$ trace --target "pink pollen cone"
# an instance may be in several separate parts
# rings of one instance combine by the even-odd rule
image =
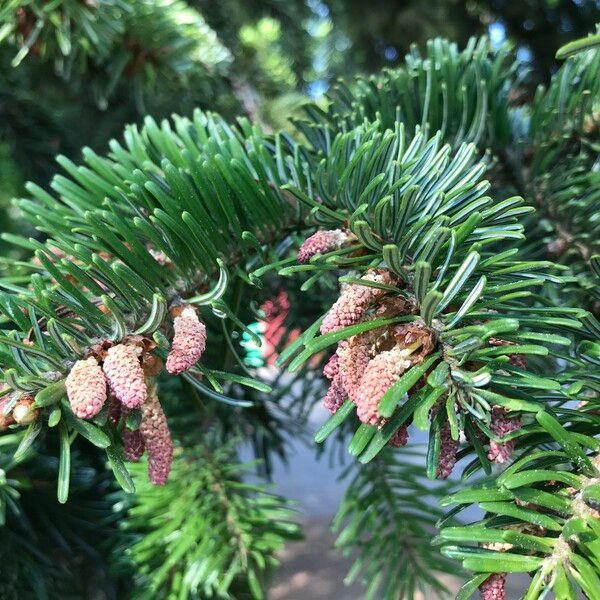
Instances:
[[[78,417],[84,419],[91,419],[99,413],[107,399],[106,379],[102,370],[95,358],[89,357],[88,359],[76,361],[68,375],[66,381],[67,396],[69,400],[73,413]]]
[[[166,362],[166,368],[169,373],[174,374],[179,374],[186,371],[196,364],[204,351],[206,346],[206,326],[200,320],[194,308],[187,306],[182,311],[179,316],[174,318],[174,335],[172,344]]]
[[[404,354],[400,347],[397,346],[390,350],[381,352],[370,361],[363,375],[357,394],[357,416],[364,423],[376,425],[380,422],[381,418],[378,412],[378,405],[385,392],[395,383],[411,364]]]
[[[173,446],[165,415],[156,394],[156,390],[154,386],[141,409],[142,415],[139,432],[146,448],[148,456],[148,472],[150,481],[156,485],[165,485],[171,469],[173,456]]]
[[[320,333],[325,334],[342,328],[360,322],[365,312],[370,305],[385,294],[387,290],[358,284],[350,284],[343,287],[339,297],[325,317],[320,328]],[[361,279],[367,281],[389,285],[393,284],[393,278],[389,271],[375,270],[366,273]]]
[[[124,344],[119,344],[108,349],[103,365],[103,370],[112,393],[124,406],[130,409],[140,407],[146,399],[147,392],[144,373],[134,349]]]
[[[326,230],[318,231],[305,240],[300,247],[298,252],[297,259],[302,264],[308,262],[314,255],[321,254],[338,249],[350,238],[347,233],[339,229],[334,230]]]

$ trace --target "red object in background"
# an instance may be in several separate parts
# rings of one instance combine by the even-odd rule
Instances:
[[[279,353],[284,348],[280,346],[283,340],[287,345],[297,339],[301,331],[297,328],[289,332],[284,324],[286,318],[289,313],[290,307],[289,296],[285,290],[281,290],[275,298],[266,300],[260,307],[265,317],[259,322],[264,327],[263,340],[261,348],[261,353],[267,365],[274,365]]]

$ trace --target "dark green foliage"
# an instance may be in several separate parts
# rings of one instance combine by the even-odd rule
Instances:
[[[53,455],[57,450],[51,446],[38,453],[27,447],[27,435],[12,433],[1,437],[0,470],[1,479],[0,486],[0,547],[2,582],[0,587],[2,598],[11,599],[32,598],[49,599],[86,597],[101,591],[109,597],[114,597],[117,585],[109,579],[107,539],[116,532],[118,513],[114,511],[109,497],[111,478],[101,465],[86,460],[79,454],[75,455],[71,471],[71,500],[66,504],[60,504],[56,498],[57,459]]]
[[[576,598],[579,589],[589,598],[598,597],[598,539],[600,534],[598,513],[600,484],[597,474],[592,478],[584,475],[567,450],[570,441],[566,433],[560,438],[564,443],[564,450],[548,450],[531,453],[511,465],[494,482],[458,492],[444,500],[444,504],[459,504],[463,508],[475,502],[484,513],[484,518],[460,527],[444,527],[438,539],[446,556],[462,561],[464,567],[478,574],[473,581],[481,583],[491,572],[519,573],[528,571],[533,577],[524,598],[534,600],[551,590],[560,598]],[[590,449],[598,452],[598,442],[594,440]],[[600,422],[596,415],[596,432]]]
[[[428,41],[425,54],[421,54],[416,46],[412,47],[403,67],[389,70],[367,79],[359,78],[351,88],[342,82],[333,88],[326,113],[311,104],[305,108],[310,120],[296,124],[316,149],[328,152],[329,137],[338,130],[347,131],[367,121],[377,121],[382,129],[393,129],[400,121],[410,137],[419,126],[429,137],[439,130],[444,143],[450,143],[455,150],[464,142],[479,144],[484,149],[505,146],[509,138],[509,92],[516,82],[517,63],[511,62],[507,48],[492,56],[487,41],[471,39],[467,47],[460,52],[456,44],[438,38]]]
[[[17,45],[17,50],[12,62],[13,66],[17,66],[30,54],[44,58],[71,60],[108,57],[114,40],[124,32],[124,16],[131,12],[132,3],[122,0],[101,0],[97,2],[79,2],[75,0],[59,0],[50,4],[37,0],[16,1],[8,0],[4,4],[0,13],[0,20],[2,24],[1,39],[8,38]]]
[[[600,200],[598,150],[600,142],[600,114],[597,109],[600,95],[600,62],[597,51],[585,50],[570,58],[558,72],[547,90],[539,89],[529,123],[530,135],[532,139],[531,154],[527,156],[531,194],[546,220],[547,252],[570,266],[577,278],[578,289],[572,299],[597,311],[598,289],[590,274],[592,256],[600,252],[598,207]]]
[[[0,36],[16,47],[16,54],[11,64],[16,67],[26,58],[37,58],[51,61],[66,78],[91,69],[96,77],[99,71],[110,68],[108,86],[99,100],[103,101],[124,74],[131,80],[140,71],[145,71],[145,81],[160,77],[185,74],[197,65],[209,70],[230,59],[228,52],[218,41],[216,35],[205,23],[200,14],[179,0],[162,0],[158,2],[121,0],[101,0],[97,2],[80,2],[76,0],[59,0],[50,4],[36,0],[17,2],[11,0],[0,10],[0,20],[4,25]]]
[[[33,239],[19,241],[25,248],[35,250],[38,263],[31,263],[31,289],[6,279],[2,298],[7,314],[22,331],[6,331],[4,358],[7,376],[20,391],[36,394],[37,403],[46,411],[70,409],[59,404],[65,388],[59,385],[74,360],[82,356],[90,346],[105,339],[119,340],[130,333],[153,335],[164,321],[167,304],[181,295],[190,296],[195,289],[213,287],[211,291],[189,300],[214,312],[217,322],[229,315],[237,326],[245,329],[228,303],[227,289],[238,279],[249,281],[240,261],[254,261],[255,245],[275,241],[278,229],[287,225],[295,212],[276,188],[283,181],[299,180],[294,165],[280,157],[285,141],[267,142],[258,129],[252,130],[246,122],[237,133],[218,118],[197,113],[193,121],[177,118],[174,131],[166,121],[160,128],[150,119],[143,130],[128,129],[125,147],[113,142],[110,160],[85,150],[87,166],[78,168],[65,158],[59,159],[65,169],[78,180],[78,185],[59,175],[52,184],[63,201],[59,204],[38,186],[28,186],[39,201],[22,200],[18,206],[52,237],[44,246]],[[228,396],[219,379],[254,386],[264,392],[270,387],[245,377],[203,371],[212,389],[189,375],[187,379],[205,395],[236,405],[239,401]],[[105,209],[93,213],[97,193],[108,194]],[[161,265],[149,252],[149,248],[162,253],[169,265]],[[216,192],[221,204],[216,212],[206,204]],[[109,443],[105,435],[90,440],[104,449]],[[97,418],[95,423],[108,433],[105,413]],[[238,257],[228,273],[223,261],[231,260],[232,254]],[[72,280],[85,281],[85,289],[77,289]],[[47,334],[40,331],[38,320],[47,325]],[[77,419],[66,422],[67,426],[76,428]],[[110,310],[105,314],[97,307],[100,303]],[[27,316],[18,308],[27,306]]]

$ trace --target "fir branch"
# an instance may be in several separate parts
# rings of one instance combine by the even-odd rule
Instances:
[[[299,143],[284,135],[267,136],[243,119],[234,127],[211,113],[127,128],[123,144],[113,142],[107,158],[85,149],[83,166],[58,158],[67,175],[53,179],[54,196],[32,184],[18,206],[46,240],[5,237],[35,255],[29,267],[18,261],[18,276],[2,278],[0,301],[4,330],[0,346],[5,387],[0,398],[3,428],[27,426],[26,443],[59,429],[59,499],[65,502],[75,466],[70,446],[78,435],[105,450],[118,482],[129,492],[134,484],[122,461],[120,437],[142,432],[153,471],[170,460],[171,440],[153,382],[174,346],[187,367],[208,347],[200,362],[185,373],[186,385],[232,408],[226,415],[207,410],[206,430],[249,431],[255,444],[279,443],[266,409],[230,425],[252,396],[262,402],[267,385],[247,378],[249,369],[233,341],[234,333],[257,343],[257,316],[244,301],[246,289],[255,294],[265,273],[296,277],[308,295],[331,290],[332,275],[339,276],[340,292],[312,310],[298,337],[279,357],[293,369],[306,365],[298,378],[310,384],[309,367],[325,360],[324,352],[338,345],[323,371],[332,384],[325,403],[334,414],[316,435],[319,442],[343,427],[355,430],[347,449],[361,464],[337,523],[346,522],[339,545],[364,546],[363,562],[372,595],[394,596],[396,579],[409,596],[437,565],[450,569],[425,542],[432,520],[421,500],[425,487],[388,447],[406,444],[409,424],[430,431],[425,473],[431,478],[448,476],[456,460],[473,457],[463,470],[465,478],[519,456],[499,477],[453,495],[451,502],[479,504],[489,515],[464,528],[445,528],[441,539],[468,543],[443,550],[477,573],[462,593],[501,587],[504,572],[536,572],[529,597],[534,598],[547,582],[565,597],[574,597],[572,582],[594,598],[597,527],[597,376],[599,326],[573,291],[574,276],[587,269],[584,286],[594,298],[600,269],[595,247],[596,145],[597,55],[591,49],[568,60],[549,88],[535,99],[528,126],[527,109],[510,110],[510,96],[518,84],[513,67],[502,73],[507,53],[491,56],[485,42],[471,42],[464,51],[436,39],[423,57],[413,51],[402,69],[336,91],[326,111],[307,105],[308,120],[297,124]],[[159,489],[140,481],[140,467],[133,467],[139,496],[131,498],[119,555],[129,546],[139,589],[201,597],[245,591],[261,598],[263,575],[282,541],[297,534],[285,502],[244,479],[229,445],[217,450],[197,446],[180,450],[171,484]],[[524,228],[533,210],[519,197],[506,197],[494,175],[490,153],[508,156],[530,156],[519,178],[529,198],[543,193],[541,208],[590,264],[567,260],[569,269],[525,255],[544,237]],[[415,527],[409,531],[419,551],[397,544],[414,572],[387,570],[381,545],[404,534],[398,524],[408,511]],[[302,244],[298,266],[290,263],[291,234],[317,226],[317,233]],[[105,403],[104,377],[121,405],[116,416]],[[84,371],[99,388],[70,393]],[[549,290],[556,283],[565,298],[556,303]],[[381,539],[369,535],[365,523],[383,533]],[[274,396],[282,400],[289,393],[284,384]],[[473,544],[503,544],[483,549]]]
[[[600,92],[598,70],[600,53],[596,48],[580,53],[569,59],[554,76],[547,90],[538,90],[529,121],[526,179],[528,191],[551,229],[534,235],[545,238],[547,253],[570,267],[578,279],[569,298],[576,299],[575,292],[592,303],[598,300],[598,288],[590,278],[590,257],[599,252],[598,241],[597,205],[600,192],[597,160],[600,126],[598,121]]]
[[[123,533],[118,540],[114,555],[116,562],[131,561],[139,574],[136,578],[133,597],[141,597],[150,591],[157,597],[166,597],[174,593],[192,597],[229,597],[249,594],[252,598],[264,598],[263,586],[268,572],[277,562],[274,555],[285,540],[298,539],[298,526],[292,522],[293,512],[286,501],[270,493],[264,485],[247,482],[249,466],[237,462],[230,446],[214,449],[204,446],[179,453],[175,462],[173,484],[164,488],[156,488],[143,482],[142,467],[133,469],[138,491],[137,496],[128,501],[127,517],[123,522]]]
[[[433,506],[437,498],[449,492],[448,484],[433,486],[427,482],[423,468],[414,463],[420,460],[419,452],[404,449],[399,451],[388,450],[379,454],[376,460],[366,465],[353,465],[346,469],[343,478],[350,481],[332,526],[337,535],[335,547],[347,556],[359,552],[345,580],[349,586],[360,577],[366,591],[366,598],[394,599],[413,598],[419,591],[426,597],[447,597],[448,591],[438,577],[441,573],[452,575],[460,574],[453,563],[444,559],[430,543],[435,530],[435,522],[443,513]]]
[[[79,0],[60,0],[50,3],[38,0],[19,2],[11,0],[0,11],[0,21],[4,24],[0,32],[0,42],[8,43],[18,48],[11,65],[16,68],[24,59],[33,57],[52,63],[63,78],[90,86],[100,107],[105,108],[118,86],[125,80],[134,88],[134,93],[142,109],[144,96],[156,89],[158,80],[163,87],[168,80],[184,81],[189,76],[209,78],[226,70],[232,58],[230,52],[219,40],[216,34],[207,24],[200,13],[181,0],[100,0],[92,2],[83,2]]]
[[[440,131],[444,141],[456,148],[464,143],[475,143],[483,149],[489,148],[500,149],[510,141],[509,107],[511,90],[518,86],[517,63],[511,60],[508,46],[493,54],[487,39],[471,38],[465,49],[459,50],[457,45],[440,38],[429,40],[424,55],[414,45],[405,59],[405,66],[397,69],[388,69],[371,78],[358,78],[350,84],[339,82],[328,96],[329,103],[325,111],[313,104],[305,106],[307,118],[294,123],[315,149],[328,154],[333,136],[342,131],[350,132],[365,121],[378,122],[382,131],[395,128],[398,123],[404,123],[408,137],[419,127],[429,137]]]
[[[445,500],[445,504],[461,504],[461,509],[473,502],[478,504],[485,514],[483,519],[462,527],[445,527],[439,537],[444,555],[462,561],[465,568],[477,573],[476,577],[466,584],[462,597],[468,597],[469,591],[495,573],[530,572],[532,579],[524,598],[535,600],[552,591],[564,598],[577,598],[578,590],[590,598],[597,597],[597,542],[600,531],[598,527],[598,463],[597,454],[593,459],[592,475],[584,475],[570,459],[568,452],[560,450],[541,450],[522,457],[498,477],[497,483],[461,491]],[[565,433],[563,444],[569,439]]]

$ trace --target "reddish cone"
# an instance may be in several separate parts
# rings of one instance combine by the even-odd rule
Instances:
[[[408,440],[408,429],[406,425],[401,425],[396,431],[393,435],[388,442],[390,446],[397,448],[401,447],[407,444]]]
[[[67,394],[73,413],[78,417],[84,419],[88,419],[92,418],[99,413],[107,399],[106,379],[101,368],[94,357],[90,357],[86,359],[77,361],[73,366],[66,380],[66,386]]]
[[[451,435],[451,429],[448,421],[444,421],[440,429],[440,447],[438,459],[437,477],[443,479],[447,478],[452,472],[457,460],[456,455],[459,444],[459,440],[454,440]]]
[[[122,434],[124,453],[126,460],[133,462],[139,461],[145,450],[145,444],[141,432],[138,430],[131,430],[124,426]]]
[[[333,230],[318,231],[303,242],[298,252],[297,259],[299,263],[307,263],[314,255],[321,254],[340,248],[349,238],[348,234],[339,229]]]
[[[199,319],[195,309],[190,306],[186,306],[179,315],[174,320],[174,335],[172,344],[166,362],[166,368],[169,373],[174,374],[179,374],[186,371],[190,368],[195,365],[200,358],[205,349],[206,343],[206,326]]]
[[[146,401],[141,409],[142,415],[139,432],[147,450],[148,458],[148,472],[150,481],[156,485],[165,485],[172,466],[173,446],[165,415],[156,394],[155,386],[151,389]]]
[[[329,360],[325,365],[323,369],[323,373],[325,377],[331,381],[339,374],[339,358],[337,353],[331,356]]]
[[[147,392],[144,374],[136,353],[132,347],[122,344],[108,349],[103,365],[103,370],[112,393],[124,406],[130,409],[140,407],[146,399]]]
[[[520,417],[510,418],[506,417],[506,411],[503,407],[497,406],[492,406],[492,417],[490,427],[491,431],[497,436],[501,438],[517,430],[521,427]],[[515,440],[511,440],[504,442],[497,442],[490,439],[488,458],[499,464],[507,462],[512,454],[515,444]]]
[[[348,397],[343,384],[341,375],[338,373],[333,379],[323,400],[323,405],[329,412],[334,413],[339,409]]]
[[[506,573],[498,573],[490,575],[479,587],[481,600],[505,600],[505,587]]]

